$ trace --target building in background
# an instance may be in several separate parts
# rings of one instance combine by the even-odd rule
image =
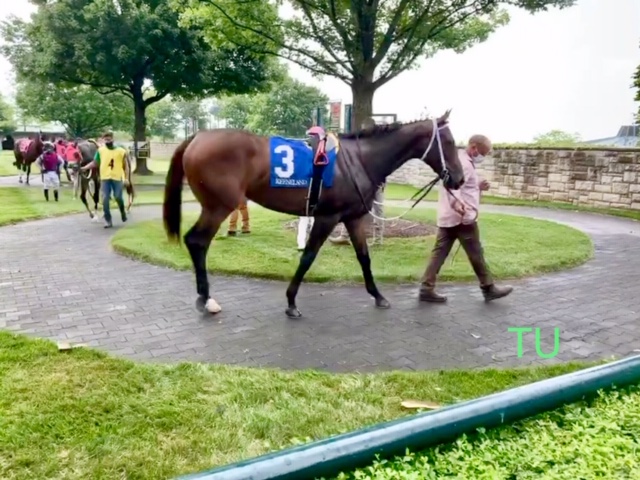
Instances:
[[[637,124],[633,125],[625,125],[621,126],[616,136],[580,142],[585,144],[609,146],[623,148],[627,148],[640,147],[640,125]]]

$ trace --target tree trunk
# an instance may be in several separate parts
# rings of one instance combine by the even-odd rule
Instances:
[[[151,175],[154,173],[147,167],[147,158],[140,158],[138,151],[140,144],[144,144],[146,139],[146,105],[143,98],[142,91],[138,94],[134,93],[135,122],[134,135],[134,143],[135,169],[133,173],[140,175]]]
[[[352,128],[355,130],[359,130],[370,120],[373,113],[372,103],[375,91],[372,81],[362,80],[363,81],[354,80],[352,87],[353,106],[352,111]]]
[[[372,77],[370,79],[354,80],[352,87],[353,106],[352,111],[352,129],[357,130],[371,126],[373,121],[373,109],[372,105],[375,92]],[[384,191],[382,186],[376,194],[373,206],[372,211],[377,217],[384,218]],[[383,220],[373,217],[372,244],[382,244],[383,238]]]

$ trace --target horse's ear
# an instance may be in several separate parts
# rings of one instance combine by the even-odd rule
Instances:
[[[448,109],[439,119],[438,117],[438,124],[441,124],[447,122],[451,113],[452,109]]]

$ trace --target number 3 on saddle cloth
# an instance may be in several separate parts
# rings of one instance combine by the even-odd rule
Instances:
[[[308,188],[308,194],[306,210],[307,216],[312,216],[318,202],[323,188],[330,188],[333,183],[336,162],[339,150],[339,141],[335,135],[330,133],[311,140],[311,146],[303,140],[292,139],[281,137],[270,137],[270,187],[287,188]]]

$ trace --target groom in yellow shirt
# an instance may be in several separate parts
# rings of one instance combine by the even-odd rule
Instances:
[[[104,145],[99,148],[96,153],[93,161],[81,168],[87,170],[97,165],[99,168],[99,173],[103,195],[102,199],[105,224],[104,228],[110,228],[113,226],[109,203],[112,193],[120,210],[122,221],[126,223],[127,219],[123,197],[123,190],[124,186],[130,183],[130,168],[127,151],[124,147],[113,145],[113,132],[106,132],[103,136]]]

